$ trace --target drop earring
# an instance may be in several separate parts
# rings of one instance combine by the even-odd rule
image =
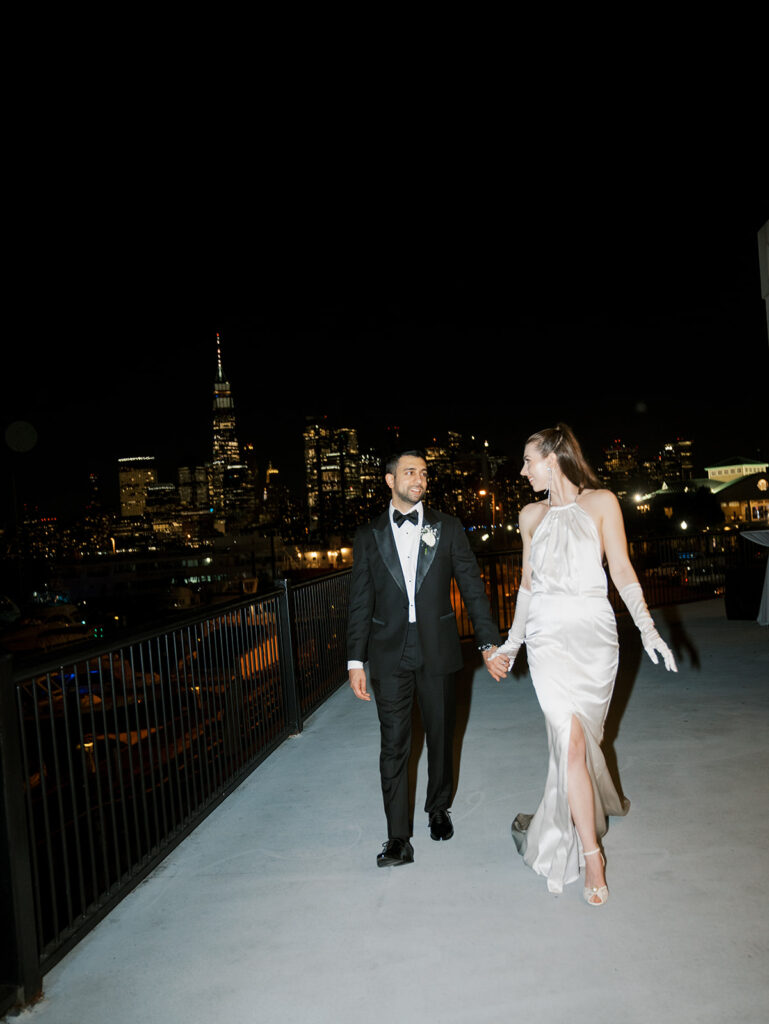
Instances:
[[[551,507],[552,503],[552,467],[548,467],[549,478],[548,491],[548,507]]]

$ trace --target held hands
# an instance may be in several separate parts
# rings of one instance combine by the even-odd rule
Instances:
[[[351,668],[349,671],[349,682],[355,696],[362,700],[371,701],[371,695],[367,692],[366,675],[365,669],[361,668]]]
[[[496,681],[501,681],[512,668],[519,650],[523,643],[523,639],[514,639],[509,637],[503,645],[488,652],[489,657],[484,653],[487,669]]]
[[[512,661],[503,653],[503,647],[495,647],[483,652],[484,661],[489,672],[496,681],[500,681],[505,677],[512,665]]]

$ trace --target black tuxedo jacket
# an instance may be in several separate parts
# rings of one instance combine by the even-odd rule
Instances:
[[[480,572],[461,523],[454,517],[424,507],[423,530],[419,545],[415,591],[417,625],[425,666],[432,674],[447,674],[457,671],[463,663],[455,614],[450,601],[451,579],[455,577],[472,622],[478,643],[500,644],[500,631],[493,621]],[[388,508],[381,516],[358,530],[355,538],[348,627],[348,660],[368,661],[372,677],[379,678],[396,671],[402,653],[408,622],[409,603],[404,579],[391,527]],[[430,544],[430,533],[436,542]]]

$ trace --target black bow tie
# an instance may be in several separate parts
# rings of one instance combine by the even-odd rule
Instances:
[[[413,510],[405,515],[397,509],[393,509],[393,520],[399,528],[406,519],[415,525],[418,523],[418,514],[417,510]]]

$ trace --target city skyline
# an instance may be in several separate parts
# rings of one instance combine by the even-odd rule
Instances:
[[[42,352],[35,343],[16,344],[4,358],[3,431],[15,420],[30,423],[37,434],[35,447],[23,454],[2,446],[4,492],[13,476],[23,499],[33,500],[43,491],[65,493],[97,467],[103,474],[119,457],[154,454],[161,465],[203,461],[210,457],[215,335],[221,333],[224,369],[232,386],[241,440],[254,442],[260,466],[270,460],[286,474],[301,473],[303,425],[308,414],[358,428],[362,445],[375,445],[383,428],[397,422],[408,445],[424,446],[447,430],[480,434],[499,452],[519,453],[528,434],[559,419],[570,423],[590,453],[617,437],[643,447],[685,436],[694,441],[697,464],[767,454],[766,381],[769,377],[769,344],[759,282],[756,234],[768,210],[755,202],[736,205],[724,197],[720,207],[668,208],[623,227],[608,211],[570,221],[568,237],[554,218],[530,219],[510,246],[487,224],[482,231],[447,231],[426,243],[419,231],[401,248],[389,236],[375,256],[287,267],[280,260],[246,263],[234,280],[174,276],[163,295],[149,287],[128,306],[114,283],[85,318],[73,317],[79,330]]]
[[[265,447],[259,460],[261,472],[266,471],[268,463],[279,473],[279,482],[287,483],[296,493],[304,491],[306,483],[304,461],[304,432],[309,423],[325,423],[328,427],[345,428],[358,432],[360,452],[370,450],[383,459],[393,448],[441,446],[446,444],[450,433],[460,435],[464,449],[479,452],[486,446],[497,459],[508,460],[515,468],[518,452],[504,450],[489,440],[495,434],[481,431],[452,431],[452,423],[439,430],[422,432],[408,424],[393,435],[400,438],[398,443],[393,443],[393,436],[385,438],[392,425],[382,421],[375,426],[337,415],[304,416],[283,433],[283,444],[294,448],[293,458],[289,457],[290,479],[286,479],[286,469]],[[623,420],[626,428],[619,436],[599,432],[607,427],[608,419],[601,420],[585,445],[586,453],[597,471],[603,471],[605,453],[616,442],[635,450],[638,456],[639,474],[644,475],[640,464],[661,454],[665,444],[684,439],[692,442],[692,437],[684,434],[665,433],[657,420],[658,430],[646,433],[643,440],[627,429],[630,419]],[[153,444],[131,455],[107,456],[98,468],[101,493],[116,491],[119,464],[131,458],[150,459],[155,469],[159,483],[176,481],[178,469],[185,465],[212,465],[215,461],[215,446],[211,435],[207,438],[208,451],[201,450],[197,459],[175,459],[175,449],[160,451]],[[693,440],[694,478],[705,477],[705,468],[730,458],[767,458],[766,449],[753,441],[747,441],[738,449],[723,450],[723,457],[715,457],[705,450],[700,450]],[[241,444],[250,444],[250,438],[243,436],[236,400],[234,407],[235,431]],[[211,433],[210,401],[204,418]],[[45,510],[56,514],[55,501]],[[637,417],[646,416],[648,411],[635,410]],[[84,496],[87,479],[84,475],[82,482]]]

